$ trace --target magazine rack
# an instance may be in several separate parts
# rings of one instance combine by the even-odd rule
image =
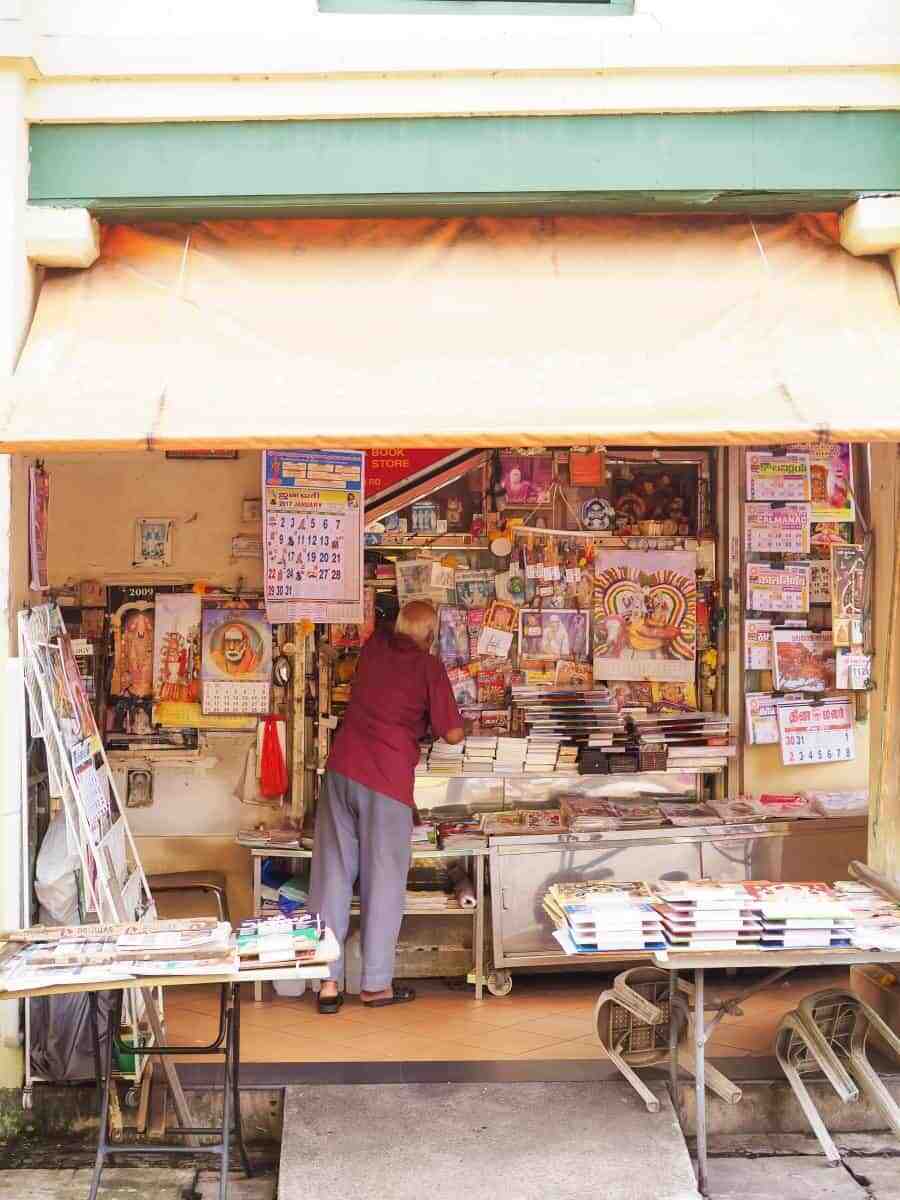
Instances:
[[[692,1076],[696,1075],[693,1024],[685,998],[693,998],[694,989],[687,981],[679,980],[677,994],[672,998],[669,973],[655,967],[637,967],[616,975],[613,987],[600,995],[594,1008],[594,1019],[599,1041],[613,1063],[642,1099],[649,1113],[657,1113],[660,1108],[660,1101],[638,1076],[633,1068],[655,1066],[670,1062],[674,1051],[677,1064]],[[706,1064],[705,1085],[727,1103],[735,1104],[742,1098],[741,1090],[714,1067]]]
[[[841,1156],[816,1107],[804,1081],[809,1075],[823,1074],[844,1103],[857,1102],[861,1093],[871,1102],[894,1133],[900,1138],[900,1109],[867,1058],[868,1035],[874,1031],[896,1052],[900,1053],[900,1039],[871,1007],[858,997],[842,989],[828,989],[805,997],[796,1010],[783,1018],[776,1035],[776,1056],[829,1162],[833,1167],[841,1162]]]

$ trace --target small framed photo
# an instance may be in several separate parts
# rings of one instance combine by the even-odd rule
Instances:
[[[153,803],[153,772],[148,768],[128,768],[126,779],[126,807],[131,808],[151,807]]]
[[[138,518],[135,523],[134,557],[133,566],[170,566],[172,562],[172,551],[174,520],[166,518]]]
[[[524,609],[520,611],[519,624],[520,641],[519,646],[520,659],[530,661],[557,661],[565,659],[584,661],[588,658],[589,638],[589,612],[576,610]]]
[[[506,493],[506,507],[531,509],[550,507],[552,499],[552,488],[554,476],[554,462],[552,454],[525,455],[521,454],[500,454],[501,483]]]

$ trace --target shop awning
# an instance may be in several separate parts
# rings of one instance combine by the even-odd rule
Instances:
[[[100,259],[89,271],[49,273],[16,375],[0,384],[0,450],[34,453],[66,449],[304,446],[401,447],[616,443],[660,445],[789,441],[819,435],[860,440],[900,440],[900,308],[887,262],[852,258],[839,247],[834,219],[544,217],[214,222],[193,226],[107,227]]]

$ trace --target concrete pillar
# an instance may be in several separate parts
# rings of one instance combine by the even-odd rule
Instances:
[[[37,274],[27,259],[25,244],[25,219],[28,173],[28,134],[25,113],[25,77],[16,69],[0,68],[0,375],[12,374],[27,331],[33,309]],[[0,873],[0,927],[20,921],[20,875],[17,870],[21,835],[19,799],[7,782],[10,777],[6,740],[0,736],[0,860],[5,868]],[[9,700],[6,694],[6,664],[11,652],[11,520],[22,520],[22,514],[11,510],[11,462],[8,456],[0,456],[0,728],[5,728]],[[21,1085],[23,1060],[19,1039],[19,1003],[0,1002],[0,1089]]]
[[[872,479],[872,514],[876,537],[873,605],[875,626],[873,676],[876,687],[872,694],[871,725],[869,863],[875,869],[900,884],[900,446],[887,442],[871,447]]]

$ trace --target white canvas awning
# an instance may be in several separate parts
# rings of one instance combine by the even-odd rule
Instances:
[[[857,440],[900,440],[900,310],[890,269],[882,259],[855,259],[841,250],[832,217],[748,218],[561,217],[268,221],[104,230],[101,258],[87,271],[50,273],[42,288],[34,323],[14,378],[0,383],[0,450],[34,453],[63,449],[307,446],[524,446],[593,443],[661,445],[790,441],[820,435]]]

